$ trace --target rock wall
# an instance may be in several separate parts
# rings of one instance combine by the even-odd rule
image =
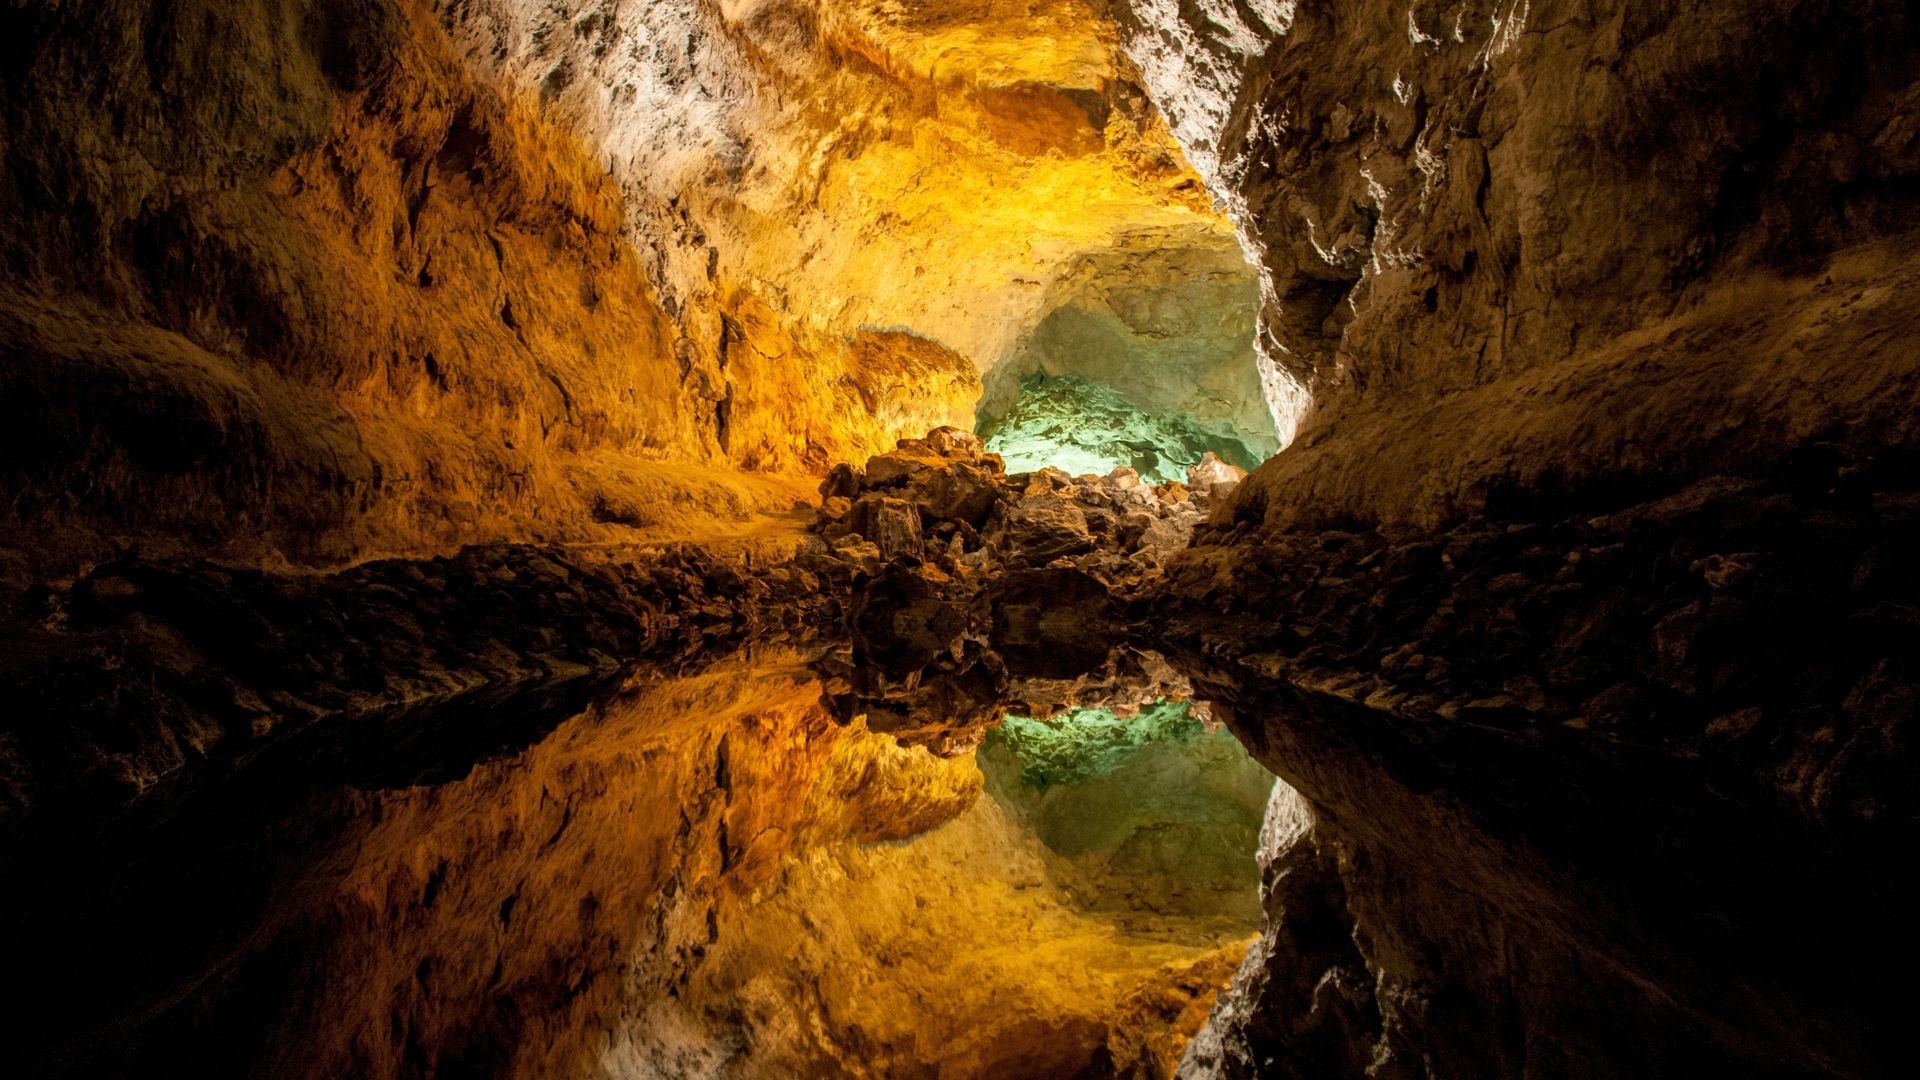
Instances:
[[[1249,477],[1169,565],[1158,614],[1198,695],[1218,698],[1244,741],[1297,792],[1269,813],[1268,934],[1186,1067],[1193,1075],[1403,1076],[1892,1075],[1912,1052],[1897,975],[1916,949],[1898,865],[1920,819],[1902,792],[1912,744],[1910,630],[1911,583],[1876,569],[1910,548],[1914,450],[1920,438],[1920,312],[1911,239],[1920,225],[1920,26],[1905,5],[1580,3],[1133,3],[1122,10],[1123,42],[1196,167],[1225,199],[1263,272],[1262,359],[1306,425],[1298,441]]]
[[[1912,310],[1890,280],[1908,266],[1906,241],[1875,242],[1911,229],[1920,157],[1920,102],[1910,63],[1918,29],[1907,6],[1762,0],[1736,5],[1629,3],[1280,3],[1180,5],[1140,0],[1123,8],[1124,44],[1198,169],[1228,205],[1264,270],[1261,345],[1273,376],[1312,399],[1312,452],[1292,454],[1249,488],[1264,494],[1245,511],[1428,520],[1477,504],[1490,481],[1640,471],[1668,475],[1771,462],[1795,442],[1835,429],[1866,439],[1910,439],[1916,397],[1911,351],[1885,348],[1888,331],[1911,333]]]
[[[846,335],[862,327],[911,327],[986,367],[1043,314],[1048,285],[1079,256],[1113,249],[1216,244],[1230,235],[1160,121],[1133,85],[1100,5],[1082,0],[894,5],[855,0],[764,0],[736,5],[693,0],[634,8],[618,3],[529,4],[512,0],[441,4],[441,13],[470,66],[518,93],[541,96],[545,109],[602,150],[629,206],[629,229],[663,290],[678,306],[698,305],[743,288],[810,329]]]
[[[793,506],[794,485],[741,479],[737,473],[815,474],[942,423],[966,423],[984,370],[1044,314],[1050,281],[1090,253],[1220,245],[1229,232],[1117,57],[1112,29],[1096,8],[1070,0],[1032,10],[961,5],[916,11],[830,2],[741,5],[320,0],[296,5],[203,3],[24,8],[4,15],[10,80],[0,100],[0,303],[9,561],[71,568],[124,547],[321,564],[498,539],[593,540],[688,534]]]
[[[1022,382],[1034,374],[1081,376],[1115,389],[1130,402],[1153,413],[1177,413],[1227,429],[1250,450],[1249,468],[1280,448],[1271,410],[1263,392],[1254,350],[1259,291],[1257,277],[1232,239],[1222,235],[1206,246],[1169,247],[1163,238],[1144,250],[1120,248],[1083,256],[1059,275],[1044,314],[987,373],[979,410],[984,435],[988,422],[1005,416],[1021,396]],[[1127,437],[1095,421],[1084,424],[1089,439]]]
[[[622,237],[620,197],[578,139],[467,75],[421,10],[374,1],[293,6],[204,4],[20,9],[7,15],[10,79],[5,106],[5,365],[10,541],[53,563],[96,557],[115,535],[236,555],[322,561],[533,532],[576,537],[594,533],[597,508],[622,502],[673,503],[662,459],[716,460],[725,390],[693,377],[677,358],[715,351],[675,327]],[[779,488],[688,486],[681,502],[781,505]]]

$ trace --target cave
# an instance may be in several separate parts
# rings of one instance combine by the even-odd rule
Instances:
[[[124,0],[0,9],[0,919],[0,1056],[8,1076],[788,1078],[1893,1078],[1914,1071],[1920,663],[1920,15],[1902,0],[1244,0]]]

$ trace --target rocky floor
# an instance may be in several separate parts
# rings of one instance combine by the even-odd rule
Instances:
[[[849,573],[837,560],[805,557],[765,571],[689,548],[631,553],[493,544],[439,559],[377,561],[333,574],[275,573],[203,563],[156,563],[132,557],[100,565],[67,583],[13,590],[0,600],[11,644],[0,661],[0,685],[14,706],[0,744],[1,806],[8,834],[41,811],[123,807],[168,787],[237,766],[262,753],[300,754],[303,735],[320,741],[320,758],[376,748],[390,759],[398,745],[472,739],[474,752],[514,737],[458,718],[504,704],[585,693],[633,663],[693,658],[718,646],[792,627],[837,624]],[[839,583],[823,588],[822,572]]]

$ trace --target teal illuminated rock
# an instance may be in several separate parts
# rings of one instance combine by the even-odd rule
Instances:
[[[1143,708],[1135,716],[1121,717],[1106,708],[1078,709],[1045,721],[1008,715],[993,737],[1007,742],[1019,762],[1021,781],[1038,787],[1082,781],[1115,770],[1143,748],[1161,742],[1186,743],[1203,733],[1203,726],[1192,717],[1186,701],[1162,701]]]
[[[1223,421],[1202,422],[1179,412],[1149,413],[1110,386],[1075,375],[1053,376],[1040,372],[1021,380],[1021,394],[1003,415],[982,417],[977,429],[989,451],[1002,455],[1009,472],[1025,472],[1051,465],[1072,474],[1105,474],[1118,465],[1133,468],[1148,484],[1177,480],[1208,451],[1241,468],[1253,469],[1260,461],[1244,440]]]

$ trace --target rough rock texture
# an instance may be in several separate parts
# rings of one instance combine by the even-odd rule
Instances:
[[[1466,388],[1588,353],[1620,333],[1697,308],[1714,283],[1814,269],[1822,253],[1906,227],[1919,159],[1910,58],[1917,28],[1904,4],[1836,10],[1814,0],[1757,0],[1737,5],[1498,3],[1189,5],[1140,0],[1127,4],[1125,44],[1196,166],[1229,205],[1266,273],[1262,342],[1268,359],[1333,412],[1355,403]]]
[[[1222,421],[1203,423],[1184,413],[1145,409],[1113,387],[1074,375],[1054,376],[1036,373],[1020,381],[1019,396],[1002,413],[983,417],[977,429],[991,451],[1000,455],[1012,471],[1023,472],[1053,467],[1070,474],[1107,472],[1116,467],[1129,468],[1149,485],[1183,479],[1188,468],[1198,463],[1203,454],[1222,454],[1244,469],[1256,466],[1266,455],[1253,447],[1260,443]]]
[[[1913,1056],[1903,971],[1916,954],[1902,854],[1913,848],[1911,582],[1887,572],[1911,545],[1912,450],[1920,440],[1920,322],[1911,239],[1920,223],[1920,25],[1907,5],[1758,0],[1740,3],[1130,3],[1122,15],[1124,44],[1191,159],[1234,216],[1263,273],[1262,363],[1302,434],[1225,501],[1168,570],[1162,647],[1299,797],[1275,809],[1267,940],[1187,1065],[1196,1075],[1895,1075]]]
[[[610,525],[676,525],[792,506],[792,491],[662,468],[662,458],[718,464],[750,457],[745,440],[730,452],[729,422],[762,423],[711,371],[728,367],[727,342],[676,325],[622,234],[623,202],[586,145],[522,102],[475,81],[427,13],[410,2],[325,2],[314,5],[143,4],[15,9],[4,17],[10,78],[0,121],[7,164],[0,186],[0,306],[8,543],[55,567],[110,554],[115,536],[240,558],[321,561],[514,536],[604,537]],[[781,379],[789,411],[840,414],[922,402],[915,430],[971,397],[965,365],[948,365],[962,383],[944,400],[924,364],[846,358],[839,371],[788,364]],[[828,429],[819,424],[824,448],[861,446]],[[731,361],[763,382],[762,363],[736,354]]]
[[[867,0],[693,0],[643,5],[478,0],[438,5],[468,64],[525,96],[539,95],[545,109],[599,148],[625,195],[634,234],[663,290],[683,307],[743,289],[808,327],[845,335],[864,327],[911,327],[987,367],[1059,302],[1049,287],[1085,256],[1219,248],[1231,234],[1126,69],[1102,4],[1086,0],[884,3]]]
[[[1586,521],[1475,519],[1436,539],[1420,534],[1272,534],[1234,548],[1206,547],[1172,571],[1182,596],[1199,598],[1209,614],[1170,615],[1177,633],[1208,655],[1183,658],[1196,693],[1222,703],[1253,750],[1303,796],[1311,820],[1273,853],[1270,946],[1242,1011],[1224,1016],[1227,1075],[1346,1075],[1381,1060],[1380,1076],[1474,1067],[1498,1075],[1609,1075],[1696,1070],[1758,1075],[1892,1075],[1912,1049],[1900,972],[1920,954],[1907,912],[1916,900],[1904,866],[1920,832],[1907,778],[1914,767],[1916,600],[1908,565],[1918,538],[1911,464],[1853,462],[1837,456],[1806,462],[1791,486],[1719,482]]]
[[[1087,576],[1119,598],[1134,595],[1157,578],[1163,562],[1186,546],[1192,530],[1217,499],[1230,495],[1245,473],[1206,452],[1186,473],[1187,483],[1144,484],[1131,468],[1118,467],[1105,476],[1070,476],[1057,468],[1007,475],[999,455],[985,453],[980,438],[951,428],[939,428],[923,439],[902,439],[896,449],[869,459],[863,470],[840,464],[819,487],[824,501],[813,528],[841,556],[871,573],[881,569],[929,572],[979,585],[1014,571],[1073,571]]]
[[[1228,205],[1263,269],[1262,351],[1275,377],[1313,401],[1316,448],[1268,472],[1258,486],[1294,508],[1406,515],[1510,472],[1680,471],[1733,461],[1759,467],[1799,440],[1832,427],[1909,438],[1916,393],[1913,355],[1885,337],[1888,323],[1912,333],[1904,242],[1833,255],[1911,227],[1920,159],[1920,110],[1911,62],[1920,26],[1899,2],[1838,11],[1816,0],[1757,0],[1735,5],[1535,3],[1194,4],[1141,0],[1126,5],[1124,43],[1196,166]],[[1731,398],[1739,424],[1700,421]],[[1479,412],[1514,409],[1520,415],[1496,424]]]
[[[539,732],[544,698],[578,705],[633,663],[693,657],[743,638],[801,626],[829,630],[841,623],[850,573],[837,560],[802,557],[761,572],[693,549],[595,555],[519,545],[474,547],[443,559],[375,561],[331,575],[279,574],[202,563],[166,564],[130,558],[102,565],[62,588],[37,587],[0,597],[9,648],[0,659],[0,691],[13,705],[0,733],[0,833],[13,840],[33,823],[57,829],[174,793],[221,783],[250,761],[292,745],[389,746],[395,781],[409,777],[411,752],[448,754],[470,742],[473,753]],[[476,718],[518,710],[532,718],[497,728]]]
[[[636,529],[683,537],[792,507],[793,485],[741,479],[732,472],[814,473],[940,423],[967,423],[984,371],[1049,311],[1050,282],[1095,256],[1123,264],[1168,251],[1224,251],[1230,233],[1118,59],[1111,26],[1088,4],[949,6],[905,12],[864,3],[664,4],[322,0],[286,5],[255,2],[24,6],[0,16],[10,80],[0,95],[0,469],[8,490],[0,541],[36,567],[65,572],[134,544],[166,554],[322,565],[502,540],[627,541]]]
[[[872,727],[948,753],[971,748],[1010,708],[1041,716],[1078,704],[1138,706],[1167,695],[1184,696],[1185,682],[1148,649],[1116,648],[1134,619],[1127,608],[1161,581],[1163,561],[1182,548],[1213,497],[1229,495],[1242,473],[1208,454],[1188,474],[1193,483],[1146,486],[1124,467],[1105,477],[1070,477],[1057,469],[1007,476],[997,456],[983,453],[978,437],[944,427],[868,460],[864,469],[838,465],[822,484],[823,506],[814,526],[852,581],[847,614],[853,649],[829,669],[842,718],[865,715]]]
[[[1251,466],[1271,455],[1279,446],[1272,413],[1263,391],[1254,352],[1255,322],[1259,307],[1258,279],[1232,238],[1223,235],[1207,247],[1125,247],[1082,256],[1058,274],[1048,312],[987,372],[979,409],[982,419],[1003,416],[1021,395],[1023,382],[1036,373],[1080,376],[1111,387],[1133,403],[1155,412],[1174,412],[1227,429],[1248,446]]]

